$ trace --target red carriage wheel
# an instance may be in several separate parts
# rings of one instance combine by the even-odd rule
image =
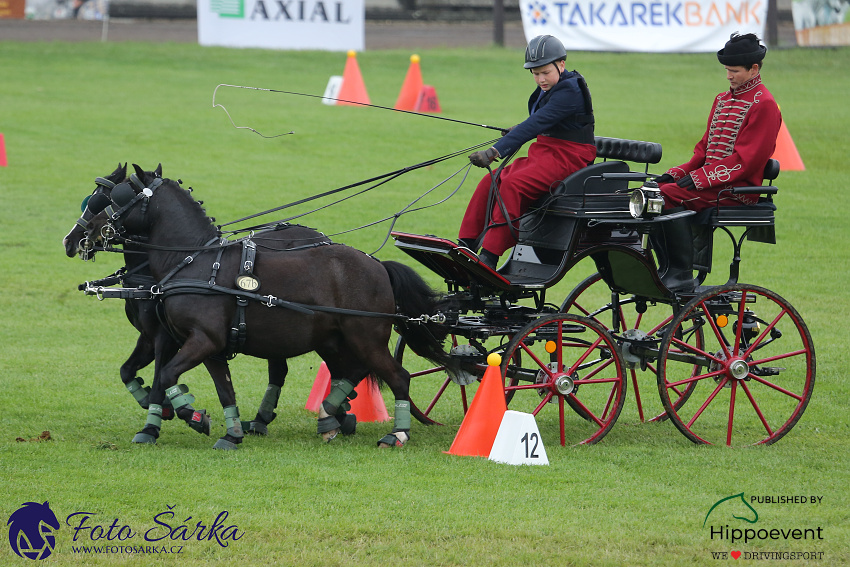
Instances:
[[[571,291],[561,306],[561,311],[589,317],[609,330],[619,334],[627,334],[635,338],[657,337],[659,345],[667,326],[673,318],[671,305],[663,303],[654,303],[639,299],[634,296],[619,298],[618,321],[618,328],[614,329],[614,307],[611,301],[611,290],[603,280],[601,274],[595,273],[582,281]],[[627,372],[630,376],[640,421],[662,421],[667,419],[666,411],[658,412],[657,408],[647,419],[644,413],[644,403],[638,383],[638,374],[645,370],[657,375],[657,366],[653,362],[647,363],[645,369],[640,363],[624,360]],[[688,383],[682,386],[671,387],[674,407],[678,408],[687,401],[693,390],[694,384]],[[572,408],[581,415],[580,408]]]
[[[531,413],[537,416],[546,406],[554,406],[557,410],[561,445],[591,444],[599,441],[611,430],[624,406],[626,385],[622,362],[615,342],[603,326],[590,319],[569,314],[558,313],[540,317],[525,327],[513,337],[505,350],[501,368],[510,409]],[[566,402],[580,409],[580,418],[563,410]],[[545,436],[546,426],[538,416],[538,423]]]
[[[775,293],[760,287],[739,284],[715,287],[693,298],[676,316],[670,326],[688,331],[702,329],[702,333],[688,332],[680,336],[668,331],[662,344],[659,361],[658,384],[663,403],[676,427],[693,442],[737,446],[774,443],[790,431],[802,415],[811,397],[815,379],[815,353],[810,333],[801,316],[788,302]],[[695,384],[694,392],[686,404],[676,409],[672,402],[678,395],[673,389],[689,383]],[[702,344],[695,342],[701,333]],[[694,364],[700,368],[694,373]]]

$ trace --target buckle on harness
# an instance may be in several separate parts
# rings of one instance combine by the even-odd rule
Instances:
[[[242,268],[235,281],[235,285],[240,289],[244,291],[253,292],[259,289],[260,285],[260,280],[254,275],[253,270],[255,264],[256,250],[256,245],[249,237],[242,241],[243,247],[242,251],[241,266]]]

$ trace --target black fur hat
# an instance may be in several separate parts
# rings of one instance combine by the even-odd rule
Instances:
[[[722,49],[717,52],[718,59],[721,64],[731,66],[743,66],[750,65],[761,62],[766,54],[767,48],[759,44],[759,39],[756,35],[751,33],[740,36],[737,32],[731,35],[729,40]]]

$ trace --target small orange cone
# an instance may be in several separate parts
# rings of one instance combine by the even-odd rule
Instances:
[[[420,66],[420,57],[415,54],[410,56],[410,65],[394,108],[398,110],[403,110],[414,111],[418,101],[423,85]]]
[[[304,408],[310,411],[318,412],[321,406],[322,401],[329,395],[331,386],[330,373],[325,362],[321,363],[306,403]]]
[[[337,96],[337,105],[349,105],[370,104],[370,100],[356,59],[356,52],[352,50],[348,51],[346,64],[344,70],[342,83]]]
[[[5,147],[4,138],[2,133],[0,133],[0,166],[5,167],[8,165],[7,162]]]
[[[435,88],[430,85],[423,85],[416,103],[414,110],[421,113],[440,113],[441,111]]]
[[[778,134],[774,153],[771,157],[779,161],[780,165],[781,171],[804,171],[805,167],[798,151],[784,121],[783,120]]]
[[[384,422],[390,420],[383,398],[377,385],[367,378],[361,381],[355,389],[357,396],[351,402],[351,411],[357,418],[358,422]],[[304,408],[310,411],[318,412],[324,399],[329,395],[331,388],[331,378],[330,373],[325,362],[321,363]]]
[[[487,358],[488,366],[480,385],[453,442],[448,454],[463,456],[481,456],[487,458],[490,454],[504,415],[507,410],[504,388],[500,369],[501,357],[495,353],[491,353]]]
[[[356,416],[358,422],[385,422],[390,420],[385,403],[377,384],[368,377],[361,381],[355,389],[358,395],[351,401],[351,408],[350,412]]]

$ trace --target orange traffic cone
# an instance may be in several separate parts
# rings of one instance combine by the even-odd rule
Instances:
[[[398,110],[403,110],[414,111],[423,86],[420,65],[420,56],[413,54],[410,58],[410,65],[394,108]]]
[[[441,111],[435,88],[430,85],[423,85],[416,103],[414,110],[421,113],[440,113]]]
[[[310,411],[318,412],[321,406],[322,401],[329,395],[331,386],[330,373],[325,362],[321,363],[306,403],[304,408]]]
[[[0,133],[0,166],[7,167],[7,161],[5,147],[4,138],[2,133]]]
[[[805,170],[805,166],[789,132],[783,120],[777,138],[775,151],[772,158],[780,162],[780,167],[782,171],[801,171]]]
[[[346,64],[344,70],[342,84],[339,90],[337,98],[337,105],[349,105],[370,104],[370,100],[356,59],[356,52],[352,50],[348,52]]]
[[[491,451],[504,415],[507,410],[505,395],[500,369],[501,357],[495,353],[491,353],[487,358],[488,366],[480,385],[459,429],[450,449],[447,453],[462,456],[481,456],[487,458]]]
[[[384,422],[390,420],[383,398],[377,385],[367,378],[361,381],[355,389],[357,395],[351,402],[351,411],[357,418],[358,422]],[[330,373],[325,362],[321,363],[304,408],[310,411],[318,412],[324,399],[329,395],[331,388],[331,378]]]
[[[387,409],[380,391],[376,382],[374,382],[368,377],[361,381],[355,389],[358,395],[351,401],[351,408],[350,412],[356,416],[358,422],[385,422],[390,420]]]

